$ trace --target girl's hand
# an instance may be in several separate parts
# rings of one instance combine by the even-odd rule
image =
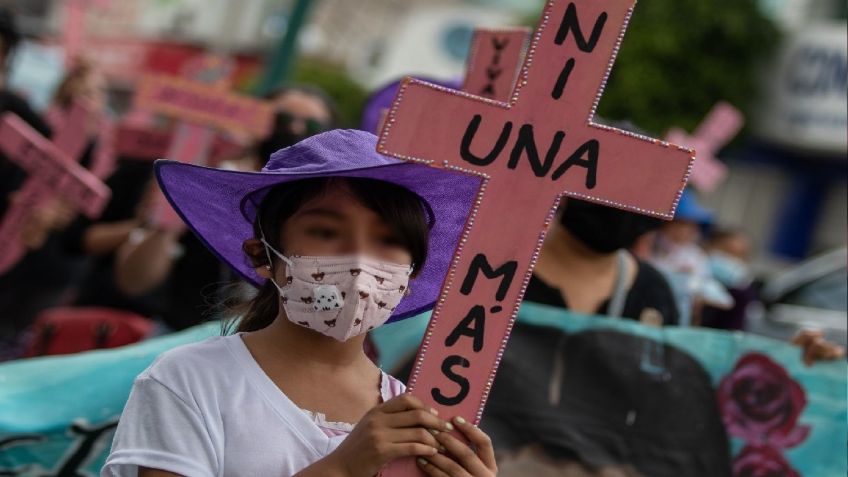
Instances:
[[[333,467],[340,470],[340,474],[351,477],[372,477],[385,465],[392,460],[403,457],[435,456],[441,446],[433,434],[453,430],[453,425],[439,418],[435,410],[429,409],[418,399],[409,394],[404,394],[377,406],[367,413],[338,447],[324,459]]]
[[[446,455],[440,454],[419,457],[417,461],[420,469],[428,475],[435,477],[489,477],[497,475],[497,467],[492,444],[490,438],[481,430],[460,417],[455,417],[454,422],[458,430],[467,438],[471,446],[465,444],[448,433],[439,433],[435,439],[444,446]]]

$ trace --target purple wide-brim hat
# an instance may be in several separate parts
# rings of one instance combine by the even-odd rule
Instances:
[[[217,169],[164,160],[155,161],[155,172],[160,186],[168,200],[187,225],[211,251],[252,284],[260,286],[266,281],[258,275],[242,249],[243,241],[254,237],[253,221],[264,197],[273,186],[297,180],[318,177],[342,177],[375,179],[397,184],[417,194],[426,205],[430,227],[428,256],[418,275],[410,283],[411,294],[403,299],[388,322],[401,320],[432,308],[437,298],[465,224],[476,198],[481,178],[398,160],[376,152],[376,135],[356,130],[332,130],[311,137],[273,154],[261,172],[248,172]]]

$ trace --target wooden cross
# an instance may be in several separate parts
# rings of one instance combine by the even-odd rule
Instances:
[[[744,123],[744,118],[741,112],[727,102],[721,102],[715,105],[691,136],[679,128],[671,128],[666,135],[666,140],[693,148],[698,151],[697,158],[692,171],[690,182],[701,191],[708,194],[714,191],[723,181],[727,174],[727,167],[719,160],[715,156],[741,129]]]
[[[17,192],[0,223],[0,269],[0,274],[10,270],[25,254],[27,249],[20,239],[23,224],[34,210],[50,199],[58,197],[66,201],[78,210],[93,218],[99,216],[112,194],[103,182],[76,162],[83,153],[89,139],[85,132],[85,122],[89,115],[88,109],[81,104],[76,104],[70,113],[65,127],[57,131],[52,143],[16,115],[9,113],[5,114],[0,122],[0,148],[9,159],[17,164],[29,174],[28,178]]]
[[[435,307],[410,378],[410,392],[439,410],[442,416],[460,415],[477,424],[517,311],[549,226],[563,195],[671,220],[694,159],[693,150],[591,122],[633,8],[634,0],[548,0],[526,56],[516,86],[508,102],[495,101],[409,78],[404,79],[386,121],[377,147],[381,153],[462,173],[477,175],[484,179]],[[383,475],[421,475],[413,460],[407,458],[388,465]]]

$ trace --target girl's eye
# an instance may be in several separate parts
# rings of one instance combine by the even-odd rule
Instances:
[[[328,240],[336,238],[338,234],[334,229],[325,227],[311,227],[307,229],[307,234],[312,237],[320,239]]]

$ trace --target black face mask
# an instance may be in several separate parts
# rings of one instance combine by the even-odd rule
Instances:
[[[656,228],[663,222],[659,219],[615,208],[569,198],[560,219],[560,223],[586,246],[596,252],[606,254],[614,252],[619,249],[632,246],[641,235]]]

